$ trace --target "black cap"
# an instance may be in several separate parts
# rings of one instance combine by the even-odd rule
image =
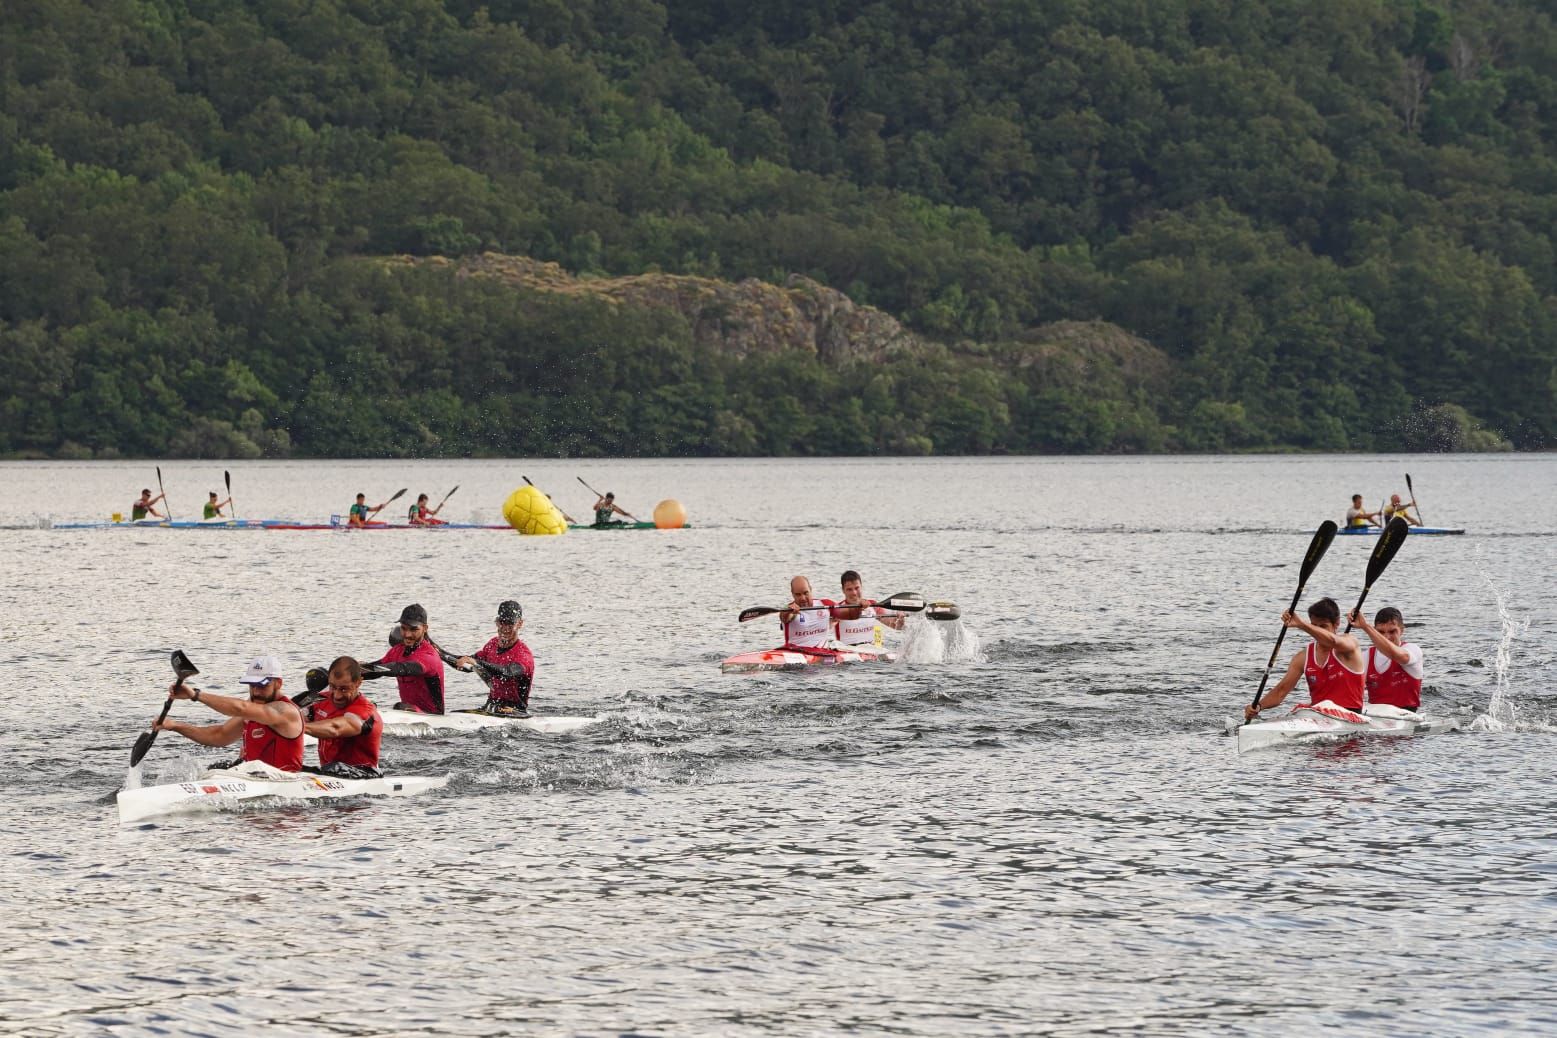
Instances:
[[[426,626],[428,622],[428,615],[425,609],[418,604],[407,605],[402,611],[398,622],[402,625],[409,625]]]
[[[523,618],[522,606],[516,601],[512,600],[507,600],[499,604],[497,615],[497,622],[517,622]]]

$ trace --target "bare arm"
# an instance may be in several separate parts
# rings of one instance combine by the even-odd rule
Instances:
[[[1375,649],[1383,654],[1398,665],[1404,665],[1410,660],[1410,655],[1404,647],[1396,644],[1378,632],[1359,611],[1354,610],[1351,616],[1352,622],[1366,633]]]
[[[241,722],[252,721],[270,726],[285,739],[295,737],[302,729],[301,712],[288,700],[280,700],[268,703],[258,703],[246,698],[230,697],[176,685],[169,691],[172,697],[178,699],[192,699],[220,714],[233,718],[241,733]]]
[[[307,722],[304,727],[305,733],[319,738],[339,738],[355,736],[361,733],[364,727],[362,718],[355,713],[347,713],[325,720]]]
[[[1292,657],[1282,677],[1275,686],[1261,697],[1258,707],[1252,706],[1245,706],[1245,719],[1250,720],[1261,710],[1281,704],[1302,676],[1305,652],[1299,652]]]
[[[239,719],[231,719],[214,725],[199,725],[173,719],[166,719],[153,727],[162,730],[172,731],[200,744],[210,746],[227,746],[241,739],[243,726]]]

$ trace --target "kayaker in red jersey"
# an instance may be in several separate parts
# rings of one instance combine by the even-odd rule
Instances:
[[[834,632],[836,640],[843,645],[878,645],[876,634],[877,623],[900,631],[904,625],[904,617],[871,607],[874,599],[863,598],[862,579],[858,571],[848,570],[840,576],[843,599],[833,611],[835,622]]]
[[[1366,633],[1372,643],[1367,653],[1366,686],[1369,705],[1388,705],[1415,712],[1420,709],[1420,693],[1424,678],[1423,651],[1419,645],[1403,642],[1404,623],[1402,613],[1394,607],[1386,607],[1377,612],[1371,625],[1357,610],[1352,615],[1352,622]]]
[[[437,509],[428,507],[429,496],[424,493],[419,494],[415,504],[411,506],[408,512],[408,521],[410,525],[443,525],[447,522],[436,517],[441,508],[441,504]]]
[[[305,732],[318,740],[319,773],[344,778],[370,778],[379,776],[378,768],[382,722],[376,707],[360,690],[364,675],[362,665],[352,656],[340,656],[330,664],[325,698],[305,710]]]
[[[1289,629],[1299,629],[1310,635],[1313,640],[1304,650],[1294,656],[1279,683],[1262,697],[1258,706],[1247,705],[1244,711],[1246,720],[1252,720],[1260,710],[1279,705],[1302,677],[1306,680],[1310,694],[1310,705],[1327,701],[1345,709],[1358,712],[1362,710],[1366,661],[1356,638],[1339,632],[1340,609],[1333,599],[1323,598],[1308,606],[1308,621],[1304,620],[1288,609],[1282,613],[1282,623]]]
[[[831,608],[835,603],[829,599],[813,599],[809,580],[803,576],[795,576],[790,583],[792,599],[779,617],[784,633],[786,647],[813,649],[826,649],[832,634],[832,617]]]
[[[259,761],[283,771],[299,771],[303,764],[304,719],[298,707],[282,695],[282,667],[276,656],[266,655],[254,661],[240,680],[249,687],[248,699],[215,694],[177,683],[168,690],[171,698],[196,702],[230,718],[215,725],[197,725],[165,718],[154,728],[175,732],[201,745],[226,746],[242,739],[242,761]]]
[[[532,652],[519,637],[524,623],[521,605],[516,601],[508,599],[499,605],[496,618],[496,635],[472,656],[461,656],[454,662],[462,671],[476,670],[488,687],[489,693],[483,711],[500,716],[526,716],[535,667]]]
[[[428,637],[428,615],[418,603],[405,607],[400,616],[401,640],[379,660],[364,667],[364,677],[371,680],[392,675],[397,679],[400,700],[394,708],[434,714],[444,714],[444,663],[436,647]]]

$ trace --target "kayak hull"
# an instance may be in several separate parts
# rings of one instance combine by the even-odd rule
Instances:
[[[569,524],[567,528],[571,531],[612,531],[635,530],[653,530],[658,528],[654,522],[621,522],[603,525],[583,524]],[[680,528],[689,528],[691,524],[683,524]]]
[[[1415,535],[1464,535],[1467,531],[1462,528],[1445,528],[1418,526],[1407,526],[1407,533]],[[1342,527],[1337,530],[1337,535],[1362,536],[1376,535],[1383,531],[1377,527],[1366,526],[1362,527]]]
[[[211,769],[195,780],[119,791],[117,795],[118,814],[121,825],[181,812],[232,808],[246,801],[264,799],[295,801],[365,796],[403,797],[420,794],[445,786],[450,776],[388,776],[372,779],[345,779],[305,772],[285,773],[258,762],[246,762],[230,769]]]
[[[800,648],[786,647],[739,654],[721,661],[720,668],[723,673],[747,673],[769,671],[800,671],[814,668],[859,663],[891,663],[898,657],[895,652],[869,646],[855,646],[834,651],[816,652]]]
[[[1297,743],[1335,740],[1363,736],[1403,737],[1433,734],[1459,729],[1460,721],[1456,718],[1428,715],[1387,706],[1369,705],[1361,715],[1327,702],[1296,708],[1285,716],[1271,721],[1260,721],[1241,725],[1237,730],[1237,751],[1241,753]]]
[[[567,734],[600,722],[599,716],[534,716],[526,718],[504,717],[473,711],[454,711],[440,715],[419,713],[414,711],[388,709],[380,711],[385,736],[408,737],[423,737],[438,734],[460,734],[495,728],[520,730],[549,735]]]

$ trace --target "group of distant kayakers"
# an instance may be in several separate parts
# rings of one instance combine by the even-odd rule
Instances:
[[[428,614],[420,604],[406,605],[390,635],[390,648],[380,659],[366,664],[351,656],[340,655],[326,668],[308,672],[308,691],[290,698],[282,694],[284,666],[275,655],[261,656],[248,667],[240,681],[248,687],[248,697],[218,695],[177,682],[169,690],[170,698],[197,702],[224,716],[226,720],[206,726],[163,718],[153,728],[175,732],[205,746],[227,746],[241,742],[241,761],[259,761],[283,771],[302,771],[304,735],[317,739],[321,774],[353,779],[377,777],[382,723],[378,709],[361,691],[362,681],[394,676],[400,698],[393,708],[428,714],[444,714],[444,664],[466,672],[475,671],[489,689],[482,712],[503,717],[526,717],[536,667],[532,652],[519,637],[524,621],[520,603],[508,599],[497,607],[496,634],[472,655],[454,655],[437,646],[429,636]]]
[[[1390,520],[1398,516],[1405,520],[1409,525],[1418,526],[1422,525],[1419,515],[1414,518],[1408,511],[1417,504],[1413,496],[1409,502],[1402,503],[1402,497],[1399,493],[1390,495],[1389,503],[1376,511],[1368,511],[1363,504],[1363,497],[1360,493],[1352,495],[1350,507],[1346,511],[1346,527],[1386,526]]]

